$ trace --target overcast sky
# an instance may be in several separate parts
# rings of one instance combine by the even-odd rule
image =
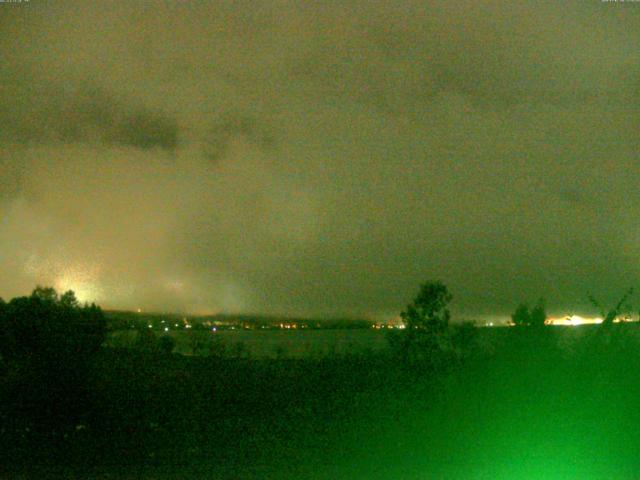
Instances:
[[[82,300],[95,300],[105,307],[196,312],[260,312],[281,314],[371,316],[397,315],[427,279],[440,279],[450,288],[456,315],[509,314],[518,302],[545,297],[551,313],[587,312],[587,291],[609,304],[640,281],[640,3],[584,0],[578,2],[382,1],[286,2],[282,1],[48,2],[0,3],[0,297],[28,294],[37,283],[75,290]]]

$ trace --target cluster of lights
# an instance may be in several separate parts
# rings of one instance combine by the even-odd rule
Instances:
[[[561,318],[552,318],[547,321],[547,325],[552,325],[575,326],[591,324],[600,324],[604,321],[602,317],[584,317],[577,315],[574,315]],[[613,320],[613,323],[621,323],[634,321],[630,318],[626,317],[618,317]]]
[[[389,324],[378,323],[374,323],[371,328],[379,330],[382,329],[405,329],[406,325],[402,323],[398,324],[393,324],[387,323]]]
[[[182,323],[178,322],[173,323],[173,327],[170,325],[168,325],[166,320],[160,320],[162,331],[168,332],[172,328],[178,329],[183,326],[186,329],[192,329],[192,324],[188,322],[186,318],[182,318]],[[147,325],[149,329],[153,329],[154,327],[153,323],[148,323]]]

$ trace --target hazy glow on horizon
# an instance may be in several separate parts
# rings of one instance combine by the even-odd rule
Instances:
[[[104,293],[100,285],[98,274],[99,269],[81,265],[70,268],[66,267],[61,275],[55,279],[53,286],[60,294],[69,290],[75,291],[76,298],[81,302],[94,303],[99,303],[106,300]]]
[[[588,324],[599,324],[603,322],[603,319],[600,317],[585,317],[577,315],[572,315],[559,318],[549,318],[547,322],[550,325],[555,325],[576,326]]]

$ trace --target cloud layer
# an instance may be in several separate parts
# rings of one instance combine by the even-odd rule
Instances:
[[[1,5],[0,28],[10,39],[0,50],[0,206],[0,296],[24,294],[37,283],[54,284],[111,307],[205,312],[218,311],[377,316],[397,314],[427,278],[440,278],[451,288],[460,315],[507,314],[520,301],[545,296],[552,311],[583,310],[588,290],[611,302],[640,276],[640,197],[635,194],[639,183],[640,17],[634,4],[536,2],[329,2],[324,5],[253,2],[27,3]]]

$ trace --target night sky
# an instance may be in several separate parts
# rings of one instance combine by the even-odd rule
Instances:
[[[640,279],[640,4],[636,2],[335,1],[328,2],[241,1],[237,2],[48,2],[0,3],[0,296],[6,299],[30,292],[37,283],[75,290],[82,300],[95,300],[104,307],[189,312],[254,312],[291,315],[396,316],[427,279],[441,279],[454,295],[452,307],[457,318],[510,313],[518,302],[545,296],[550,313],[586,313],[590,291],[604,303],[612,303]]]

